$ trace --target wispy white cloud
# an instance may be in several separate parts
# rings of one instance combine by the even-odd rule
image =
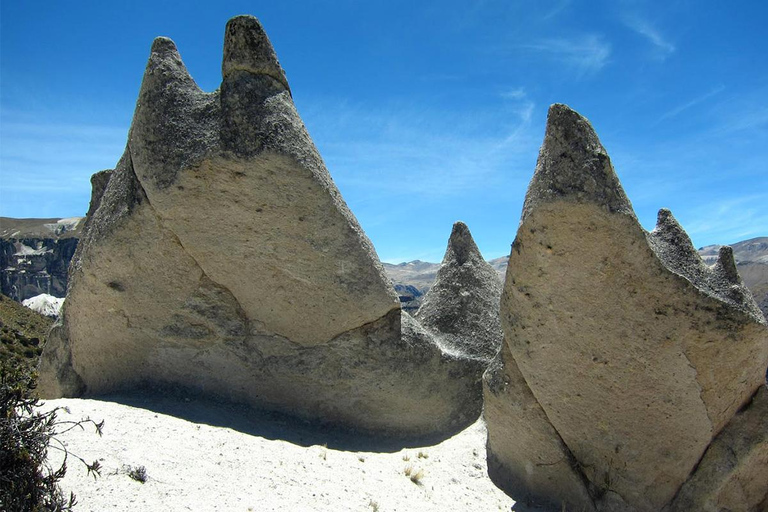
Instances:
[[[672,118],[689,109],[700,104],[724,91],[726,87],[721,85],[704,94],[697,97],[666,112],[659,118],[659,122]]]
[[[90,192],[89,178],[94,172],[113,167],[123,152],[127,136],[127,128],[81,124],[69,124],[53,123],[43,119],[35,121],[15,119],[12,115],[5,114],[0,125],[0,136],[3,142],[0,148],[0,179],[2,186],[1,214],[5,216],[22,217],[82,215],[87,209]]]
[[[544,39],[516,46],[521,49],[541,53],[557,60],[569,67],[580,76],[595,73],[599,71],[608,64],[612,49],[611,44],[598,34],[589,34],[582,36],[568,39],[564,38]]]
[[[375,109],[358,107],[342,102],[331,105],[318,103],[302,113],[339,187],[354,187],[375,195],[382,193],[410,194],[425,199],[446,198],[486,188],[495,181],[506,179],[513,161],[522,156],[534,155],[540,134],[531,132],[532,115],[535,106],[521,87],[500,93],[501,98],[495,110],[480,110],[464,113],[447,113],[411,105],[398,105]]]
[[[685,225],[687,231],[692,239],[701,238],[713,243],[728,244],[752,237],[759,236],[766,236],[766,227],[768,227],[768,213],[763,205],[768,204],[768,194],[762,193],[736,197],[727,197],[709,204],[695,208],[685,216],[692,218]]]
[[[518,100],[524,99],[527,95],[525,89],[521,87],[511,89],[501,92],[500,96],[505,99]]]
[[[624,14],[622,18],[625,25],[633,31],[647,39],[653,46],[655,50],[655,55],[663,60],[676,51],[676,46],[665,37],[658,28],[651,23],[648,19],[636,12],[629,12]]]
[[[556,2],[549,11],[546,12],[542,18],[544,20],[548,20],[553,18],[557,16],[567,9],[572,3],[572,0],[561,0]]]
[[[717,130],[718,134],[741,132],[747,130],[754,130],[758,128],[765,128],[768,124],[768,106],[760,104],[754,104],[750,106],[743,106],[725,114],[720,125]]]
[[[484,107],[463,111],[413,104],[366,105],[334,100],[316,100],[300,108],[304,120],[345,200],[374,244],[386,247],[380,254],[386,261],[400,261],[419,258],[437,262],[445,249],[443,235],[438,230],[459,219],[469,222],[486,214],[477,210],[521,201],[532,171],[541,137],[541,127],[533,124],[535,105],[524,90],[513,88],[497,92],[496,100]],[[412,242],[413,235],[396,236],[397,228],[422,232],[419,245]],[[509,215],[514,218],[520,211],[509,208]],[[430,247],[428,254],[418,247]]]

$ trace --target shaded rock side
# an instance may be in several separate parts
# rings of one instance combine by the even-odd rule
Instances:
[[[593,502],[587,489],[587,482],[573,456],[565,445],[527,385],[509,352],[509,345],[505,343],[484,374],[484,415],[488,430],[488,473],[495,484],[519,502],[560,510],[565,506],[567,510],[595,511]]]
[[[169,385],[352,428],[398,436],[424,435],[459,430],[480,413],[478,363],[443,353],[433,337],[400,310],[397,297],[370,243],[339,194],[294,107],[284,74],[257,19],[242,15],[229,21],[225,34],[222,88],[211,94],[201,92],[187,72],[172,41],[160,37],[153,43],[125,152],[101,194],[94,181],[92,213],[73,262],[71,284],[60,323],[55,326],[41,365],[40,392],[45,396],[73,396]]]
[[[599,510],[659,510],[670,502],[692,471],[710,443],[764,381],[768,359],[768,329],[753,300],[745,290],[726,253],[712,270],[703,264],[680,227],[666,211],[661,212],[656,230],[649,234],[641,228],[624,193],[608,157],[587,120],[562,104],[550,107],[546,133],[511,255],[501,302],[501,323],[510,351],[506,365],[516,363],[530,391],[586,478],[589,494]],[[512,453],[501,458],[494,441],[488,447],[501,464],[510,468],[520,463]],[[489,430],[493,421],[517,422],[516,418],[489,417]],[[567,496],[556,494],[554,502]]]
[[[437,273],[435,282],[428,292],[415,316],[423,326],[436,333],[445,349],[465,357],[477,358],[489,363],[498,351],[502,340],[498,309],[502,288],[496,272],[482,257],[466,225],[457,221],[453,227],[442,263]]]
[[[683,486],[668,511],[680,512],[689,511],[716,512],[725,510],[755,512],[763,512],[768,510],[768,388],[761,386],[752,401],[730,421],[711,444],[691,477]]]

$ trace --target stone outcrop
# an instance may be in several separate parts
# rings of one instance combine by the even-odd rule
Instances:
[[[53,328],[41,362],[40,390],[45,397],[91,395],[146,386],[175,386],[350,428],[398,436],[427,435],[457,430],[478,416],[482,404],[478,361],[443,352],[431,333],[401,311],[398,299],[367,237],[343,201],[294,106],[286,77],[258,20],[239,15],[226,26],[221,88],[211,94],[201,91],[186,70],[173,42],[165,37],[154,40],[124,154],[112,174],[95,180],[90,216],[73,262],[70,288],[60,322]]]
[[[501,302],[501,320],[506,345],[486,375],[485,392],[491,475],[502,488],[523,493],[530,501],[577,510],[657,511],[669,505],[692,474],[712,443],[764,384],[768,359],[768,330],[764,317],[738,275],[729,247],[721,250],[717,264],[710,268],[704,264],[681,227],[667,210],[661,210],[655,231],[648,233],[641,228],[604,149],[587,120],[564,105],[551,106],[544,140],[525,201],[521,221],[512,249]],[[753,468],[747,460],[738,466]]]
[[[498,309],[502,288],[496,272],[483,258],[475,243],[467,226],[461,222],[456,222],[453,227],[445,254],[434,283],[425,297],[415,317],[424,327],[436,333],[445,350],[463,357],[477,358],[488,364],[500,349],[502,336],[498,313]]]

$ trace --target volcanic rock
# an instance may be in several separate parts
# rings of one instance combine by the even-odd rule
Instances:
[[[443,352],[430,334],[402,310],[371,244],[340,195],[295,109],[285,75],[259,22],[251,16],[237,16],[226,25],[221,88],[210,94],[200,90],[185,68],[172,40],[161,37],[153,42],[125,152],[101,195],[94,185],[94,210],[73,261],[71,282],[61,321],[54,327],[41,364],[41,392],[45,397],[91,395],[146,386],[174,386],[345,427],[398,436],[426,435],[454,431],[472,422],[480,413],[478,362]]]
[[[738,275],[730,250],[724,249],[712,269],[703,263],[683,230],[667,210],[661,210],[655,231],[648,233],[641,229],[605,150],[587,120],[563,104],[550,107],[545,137],[526,197],[521,222],[512,249],[501,304],[501,321],[507,347],[500,357],[505,372],[513,374],[515,364],[543,414],[528,422],[509,414],[508,393],[495,392],[491,381],[486,383],[486,418],[489,430],[489,450],[497,468],[496,477],[502,487],[524,486],[533,500],[578,509],[658,511],[671,502],[715,438],[763,384],[768,363],[768,331],[764,317]],[[515,453],[518,436],[540,435],[555,453],[559,437],[564,456],[550,461],[544,474],[529,453]],[[584,490],[573,489],[573,470],[579,473]],[[494,370],[485,377],[493,382],[502,370]],[[561,492],[552,482],[569,481]]]
[[[445,254],[434,283],[425,297],[415,317],[425,327],[436,333],[446,350],[467,357],[478,358],[489,364],[500,348],[502,336],[498,313],[498,309],[502,288],[496,272],[483,258],[475,243],[467,226],[461,222],[456,222],[453,227]]]

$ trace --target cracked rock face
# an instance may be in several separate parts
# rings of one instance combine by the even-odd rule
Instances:
[[[483,258],[475,243],[467,226],[461,222],[456,222],[453,227],[446,252],[433,284],[415,316],[423,326],[435,332],[446,350],[466,357],[477,358],[489,364],[500,348],[502,336],[498,313],[498,309],[502,288],[496,272]]]
[[[186,70],[172,40],[156,38],[147,65],[125,153],[103,189],[101,178],[95,182],[91,215],[73,263],[73,273],[62,321],[53,330],[41,364],[41,393],[46,397],[104,393],[147,385],[173,385],[352,428],[400,436],[432,434],[458,429],[478,416],[481,406],[477,362],[442,352],[432,335],[400,311],[398,299],[371,245],[341,197],[294,107],[286,77],[258,20],[240,15],[226,25],[221,88],[211,94],[201,91]]]
[[[576,509],[652,511],[668,506],[715,438],[764,383],[768,358],[768,330],[753,298],[736,273],[732,254],[725,248],[713,268],[704,265],[684,231],[667,210],[661,210],[655,231],[647,233],[639,224],[602,145],[586,119],[562,104],[550,107],[546,133],[510,257],[500,312],[506,345],[485,376],[486,419],[488,424],[491,476],[509,492],[523,492],[530,500],[558,507],[564,502]]]

